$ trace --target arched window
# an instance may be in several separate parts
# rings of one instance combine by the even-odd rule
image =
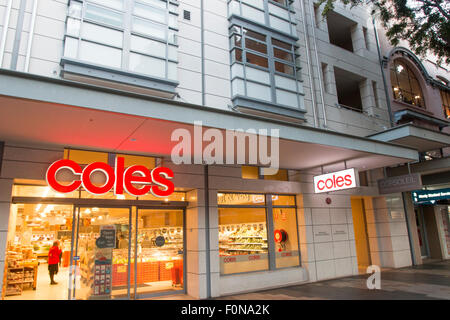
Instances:
[[[450,91],[448,91],[440,90],[441,97],[442,101],[442,105],[444,110],[444,116],[448,119],[450,119]]]
[[[391,83],[393,92],[394,99],[405,102],[409,104],[425,108],[425,104],[421,88],[417,79],[411,69],[404,63],[399,59],[395,59],[392,64],[390,72]]]

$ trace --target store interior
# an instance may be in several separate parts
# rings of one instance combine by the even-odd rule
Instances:
[[[141,295],[183,289],[184,233],[183,210],[139,209],[135,207],[113,208],[91,207],[38,203],[15,203],[11,209],[2,295],[4,300],[47,300],[133,298],[134,294]],[[59,241],[59,246],[62,251],[58,272],[55,276],[56,285],[51,285],[48,268],[48,252],[55,241]],[[103,229],[115,230],[111,246],[99,246],[98,238],[103,237]],[[138,216],[136,234],[136,213]]]

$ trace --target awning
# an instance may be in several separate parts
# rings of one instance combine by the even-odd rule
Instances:
[[[413,148],[421,152],[433,150],[450,146],[450,135],[446,133],[431,130],[423,128],[410,124],[404,124],[373,135],[368,136],[372,139],[380,141],[396,143],[397,144]]]
[[[341,168],[345,160],[347,166],[365,170],[409,162],[418,160],[418,153],[413,149],[384,142],[311,127],[247,115],[225,110],[221,110],[164,99],[72,82],[5,70],[0,70],[0,83],[8,84],[0,88],[0,139],[9,143],[29,143],[55,146],[162,156],[169,156],[173,147],[178,142],[170,142],[173,130],[181,128],[187,129],[193,135],[194,121],[202,121],[204,130],[211,128],[217,128],[223,132],[227,129],[270,129],[279,129],[280,141],[280,168],[300,170],[325,166],[326,171]]]

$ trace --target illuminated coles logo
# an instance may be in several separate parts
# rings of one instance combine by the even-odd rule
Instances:
[[[116,157],[115,168],[103,162],[97,162],[89,164],[83,169],[74,161],[66,159],[56,161],[49,167],[46,173],[46,179],[49,186],[54,190],[61,193],[69,193],[74,191],[81,186],[87,191],[93,194],[98,195],[105,194],[114,188],[115,195],[123,194],[125,190],[129,195],[141,196],[150,192],[157,197],[166,197],[170,195],[174,192],[174,183],[169,180],[175,177],[171,169],[164,167],[157,167],[150,171],[149,169],[141,165],[135,165],[125,168],[123,157]],[[68,169],[75,175],[80,177],[67,185],[63,185],[56,180],[57,173],[63,169]],[[91,175],[97,171],[102,172],[106,178],[106,182],[101,186],[94,185],[91,180]]]
[[[359,182],[357,178],[356,170],[354,168],[345,170],[326,174],[314,177],[314,187],[315,193],[319,193],[354,188],[359,186]]]

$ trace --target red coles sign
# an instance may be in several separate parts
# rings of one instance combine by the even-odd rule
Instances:
[[[358,176],[356,170],[352,168],[353,169],[349,169],[317,176],[314,177],[314,187],[315,193],[319,193],[354,188],[359,186]]]
[[[116,157],[115,168],[103,162],[97,162],[89,164],[83,169],[74,161],[66,159],[56,161],[49,167],[46,173],[46,180],[49,186],[54,190],[61,193],[69,193],[74,191],[82,185],[85,190],[93,194],[98,195],[105,194],[114,188],[115,195],[121,194],[125,191],[131,195],[140,196],[150,192],[157,197],[166,197],[170,195],[174,192],[174,184],[171,180],[174,176],[173,171],[165,167],[157,167],[150,171],[149,169],[141,165],[135,165],[125,168],[123,157]],[[62,169],[68,169],[75,175],[79,177],[68,185],[63,185],[56,180],[56,174]],[[105,185],[99,186],[94,185],[91,180],[91,174],[97,171],[102,172],[106,177]]]

